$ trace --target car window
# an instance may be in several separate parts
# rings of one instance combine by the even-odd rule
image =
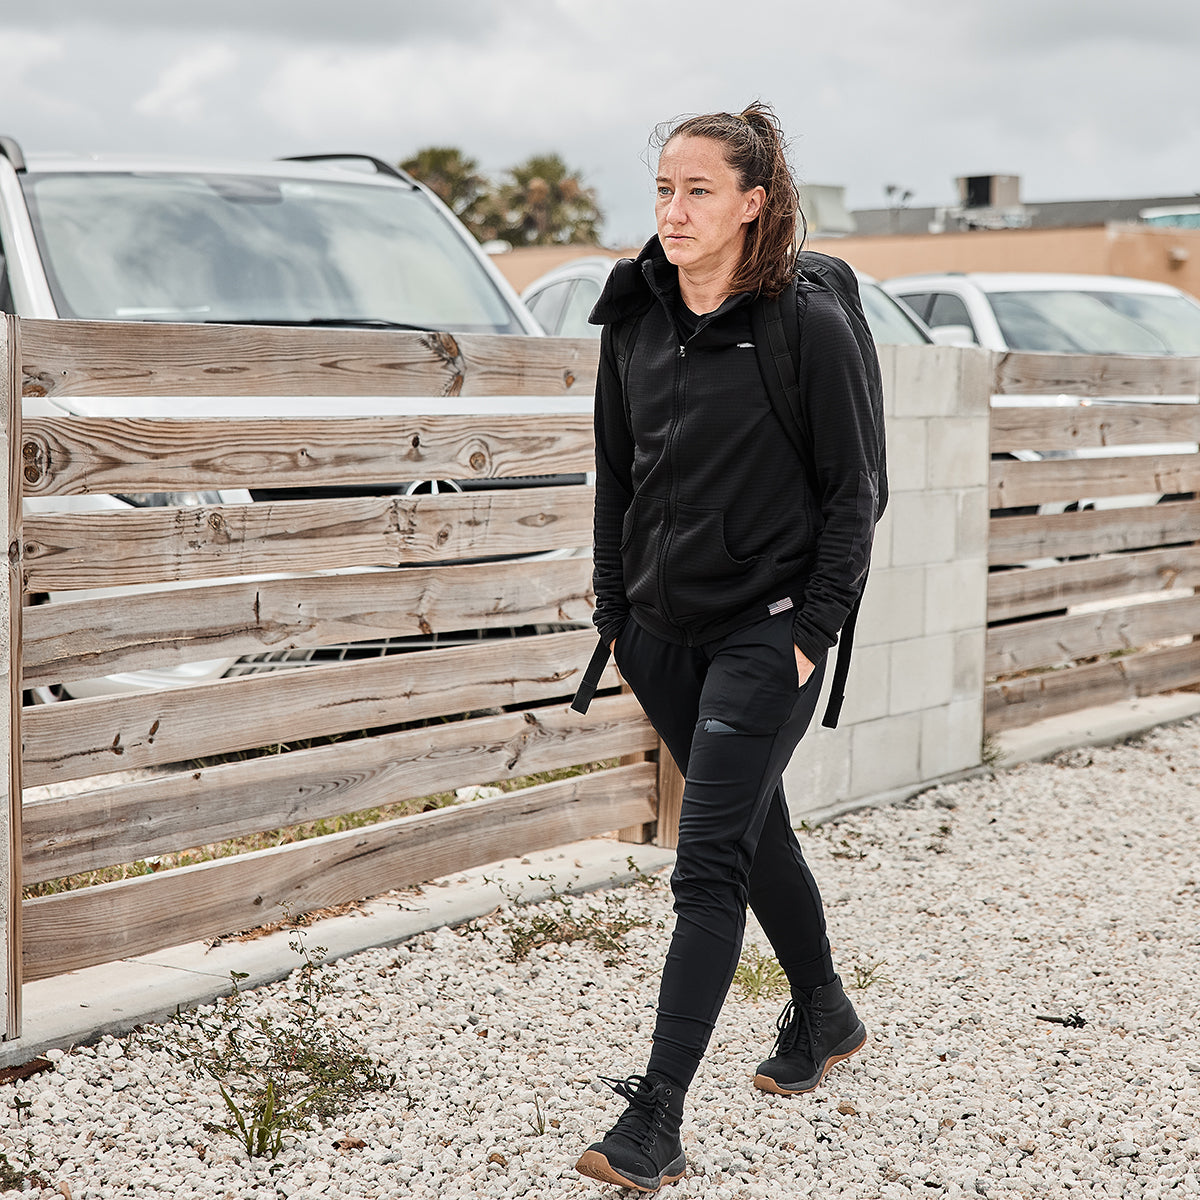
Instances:
[[[562,312],[571,290],[573,281],[568,280],[563,282],[551,284],[531,296],[526,297],[526,304],[544,330],[550,335],[558,335]]]
[[[864,311],[874,339],[877,344],[927,344],[928,338],[893,299],[876,284],[860,281],[860,294]]]
[[[13,313],[14,309],[9,278],[3,244],[0,241],[0,313]]]
[[[570,296],[563,313],[558,332],[561,336],[574,337],[600,337],[601,327],[588,324],[588,318],[601,293],[601,285],[590,279],[580,278]]]
[[[901,292],[900,297],[926,324],[930,324],[928,317],[929,309],[933,299],[933,294],[928,292]]]
[[[932,295],[927,323],[933,328],[950,325],[966,326],[976,335],[975,328],[964,301],[957,294],[940,292]]]
[[[60,317],[178,321],[381,321],[459,332],[522,332],[520,321],[458,231],[423,193],[405,187],[335,180],[166,172],[59,172],[23,175],[22,184]]]
[[[1013,349],[1070,353],[1200,354],[1200,307],[1181,296],[1113,292],[1065,291],[993,292],[989,298],[1007,344]]]

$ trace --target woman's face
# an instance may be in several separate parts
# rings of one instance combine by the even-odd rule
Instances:
[[[723,273],[730,277],[741,262],[747,226],[759,214],[766,194],[761,186],[742,192],[736,173],[725,160],[722,144],[706,137],[677,136],[666,144],[659,159],[655,208],[658,236],[669,261],[689,274]]]

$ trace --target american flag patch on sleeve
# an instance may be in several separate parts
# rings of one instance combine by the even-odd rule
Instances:
[[[771,603],[767,606],[769,614],[773,616],[793,608],[793,602],[791,597],[786,597]]]

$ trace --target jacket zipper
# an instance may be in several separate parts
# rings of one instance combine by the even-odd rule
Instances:
[[[687,354],[685,341],[679,340],[672,415],[666,449],[670,483],[668,497],[668,530],[660,548],[658,574],[658,586],[663,612],[670,624],[685,634],[685,644],[691,645],[695,642],[691,631],[681,629],[673,611],[665,581],[665,573],[674,536],[677,519],[677,482],[674,453],[680,430],[685,415]]]

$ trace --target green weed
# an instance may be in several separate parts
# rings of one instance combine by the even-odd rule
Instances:
[[[247,975],[231,971],[232,993],[210,1013],[178,1013],[170,1025],[152,1034],[143,1031],[134,1036],[151,1048],[169,1053],[190,1077],[214,1080],[230,1116],[224,1124],[205,1126],[212,1132],[227,1133],[240,1142],[250,1157],[277,1156],[290,1133],[311,1128],[314,1121],[325,1124],[367,1095],[394,1086],[396,1075],[384,1071],[364,1053],[348,1033],[325,1015],[324,1002],[333,989],[321,970],[322,947],[310,954],[300,934],[289,945],[302,959],[284,1014],[251,1016],[247,997],[238,986]]]
[[[744,998],[756,1002],[778,995],[785,994],[790,990],[786,975],[774,955],[766,955],[754,944],[744,948],[734,976],[734,981]]]

